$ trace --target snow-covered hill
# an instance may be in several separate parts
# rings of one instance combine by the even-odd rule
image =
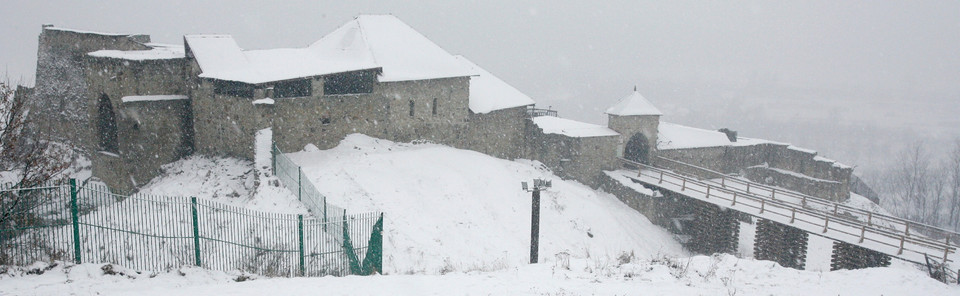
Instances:
[[[540,237],[540,260],[549,262],[565,253],[580,258],[603,256],[612,257],[632,253],[641,258],[648,258],[660,255],[679,256],[685,253],[671,235],[619,201],[615,196],[594,190],[577,182],[561,180],[538,162],[502,160],[479,153],[433,144],[402,144],[356,134],[348,136],[338,147],[323,151],[308,146],[305,151],[289,154],[294,161],[302,165],[306,175],[331,202],[353,211],[385,211],[385,271],[389,273],[440,273],[457,271],[501,269],[521,265],[528,261],[530,236],[531,194],[522,190],[520,182],[537,178],[553,180],[553,188],[542,194]]]
[[[138,193],[150,195],[171,196],[191,196],[210,200],[230,205],[262,211],[295,214],[304,214],[308,211],[297,199],[293,193],[276,183],[276,179],[264,176],[264,170],[256,170],[252,162],[229,158],[221,158],[202,156],[192,156],[163,166],[164,175],[156,178],[141,188]],[[262,174],[258,179],[257,174]]]

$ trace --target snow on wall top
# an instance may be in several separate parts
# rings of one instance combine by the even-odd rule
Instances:
[[[156,101],[177,100],[184,100],[189,98],[184,95],[147,95],[145,96],[126,96],[121,98],[121,102],[125,103],[134,102]]]
[[[532,118],[533,122],[542,129],[544,134],[558,134],[570,137],[578,138],[589,137],[616,136],[620,135],[615,131],[606,127],[552,116],[541,116]]]
[[[471,77],[470,82],[469,105],[470,110],[475,113],[488,113],[492,111],[522,106],[531,105],[535,103],[530,97],[483,69],[464,57],[457,55],[456,58],[467,67],[479,73],[479,75]]]
[[[732,146],[738,147],[768,144],[782,146],[786,146],[787,149],[806,153],[814,155],[812,160],[830,163],[833,167],[843,169],[852,169],[852,167],[833,160],[818,156],[816,151],[804,148],[797,147],[790,144],[761,139],[738,137],[736,142],[730,142],[726,135],[721,132],[690,127],[660,121],[658,129],[659,130],[657,148],[661,150],[715,147]]]
[[[130,36],[136,34],[120,33],[100,32],[92,31],[78,30],[58,27],[50,26],[44,26],[43,29],[46,30],[50,30],[68,32],[83,34],[89,34],[107,36]]]
[[[470,76],[479,74],[463,64],[446,51],[394,16],[388,15],[360,15],[309,46],[318,55],[338,59],[354,60],[358,62],[377,65],[383,68],[379,78],[381,82],[416,80]]]
[[[709,147],[728,146],[732,144],[724,133],[720,132],[690,127],[660,121],[659,128],[657,148],[661,150],[693,148],[702,148]]]
[[[606,110],[607,114],[622,116],[641,115],[663,115],[661,111],[645,98],[635,89],[633,93],[621,99],[618,103]]]
[[[101,50],[88,53],[88,55],[93,57],[110,58],[136,61],[174,59],[181,59],[186,56],[182,47],[178,48],[174,47],[155,47],[150,50],[136,50],[132,51],[110,50]]]

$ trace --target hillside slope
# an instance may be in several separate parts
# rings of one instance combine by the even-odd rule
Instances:
[[[389,273],[442,273],[452,271],[487,270],[517,266],[527,262],[529,253],[531,196],[522,190],[520,182],[539,178],[553,180],[553,187],[542,194],[540,237],[540,260],[549,262],[568,254],[576,258],[601,257],[613,258],[631,252],[639,258],[651,258],[658,255],[679,256],[685,253],[668,232],[652,224],[643,216],[620,202],[615,196],[593,190],[577,182],[562,180],[537,162],[501,160],[480,153],[433,144],[402,144],[355,134],[349,136],[333,149],[322,151],[310,146],[304,151],[288,154],[294,161],[302,165],[306,175],[332,203],[345,207],[351,212],[372,211],[385,211],[385,245],[384,270]]]

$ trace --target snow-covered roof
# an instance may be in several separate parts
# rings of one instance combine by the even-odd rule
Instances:
[[[286,48],[243,51],[230,35],[185,35],[186,44],[202,69],[201,77],[255,84],[352,71],[378,68],[376,65],[360,61],[339,59],[319,56],[307,48]]]
[[[185,44],[188,48],[198,63],[203,73],[200,75],[237,71],[247,67],[247,61],[240,48],[235,41],[230,35],[184,35]]]
[[[727,146],[732,144],[725,134],[721,132],[690,127],[661,121],[658,128],[659,129],[657,148],[661,150],[710,147]]]
[[[353,71],[380,69],[379,80],[383,82],[473,76],[478,72],[466,66],[444,50],[395,17],[388,15],[365,15],[356,18],[323,37],[306,48],[287,48],[245,51],[240,48],[230,35],[185,35],[185,43],[199,64],[202,72],[199,77],[256,84]]]
[[[615,131],[606,127],[552,116],[542,116],[532,118],[533,122],[546,134],[558,134],[570,137],[580,138],[587,137],[618,136],[620,134]]]
[[[645,98],[635,89],[633,93],[623,98],[615,105],[607,109],[605,113],[613,115],[623,116],[640,115],[663,115],[661,111]]]
[[[449,53],[394,16],[390,15],[362,15],[347,23],[309,46],[310,50],[318,55],[334,59],[349,60],[358,63],[383,67],[378,80],[385,82],[471,76],[479,74],[474,70],[466,67]]]
[[[461,63],[480,74],[477,76],[472,76],[470,80],[469,105],[470,110],[475,113],[488,113],[492,111],[516,107],[531,105],[535,103],[530,97],[483,69],[464,57],[458,55],[456,57]]]
[[[125,103],[134,102],[164,101],[171,100],[184,100],[189,98],[184,95],[146,95],[144,96],[125,96],[121,98],[121,102]]]

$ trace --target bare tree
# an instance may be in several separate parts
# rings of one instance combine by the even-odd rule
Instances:
[[[950,202],[949,207],[949,217],[947,225],[957,231],[960,231],[960,139],[958,139],[954,142],[954,146],[947,167],[949,194],[949,198]]]
[[[61,178],[69,163],[65,158],[65,150],[39,138],[31,137],[24,130],[27,124],[27,110],[25,106],[25,88],[14,89],[10,83],[0,82],[0,171],[5,172],[8,177],[6,188],[18,188],[33,187],[48,182],[56,178]],[[42,205],[47,195],[32,191],[5,190],[0,192],[0,229],[8,229],[27,226],[38,221],[34,211],[38,206]]]

